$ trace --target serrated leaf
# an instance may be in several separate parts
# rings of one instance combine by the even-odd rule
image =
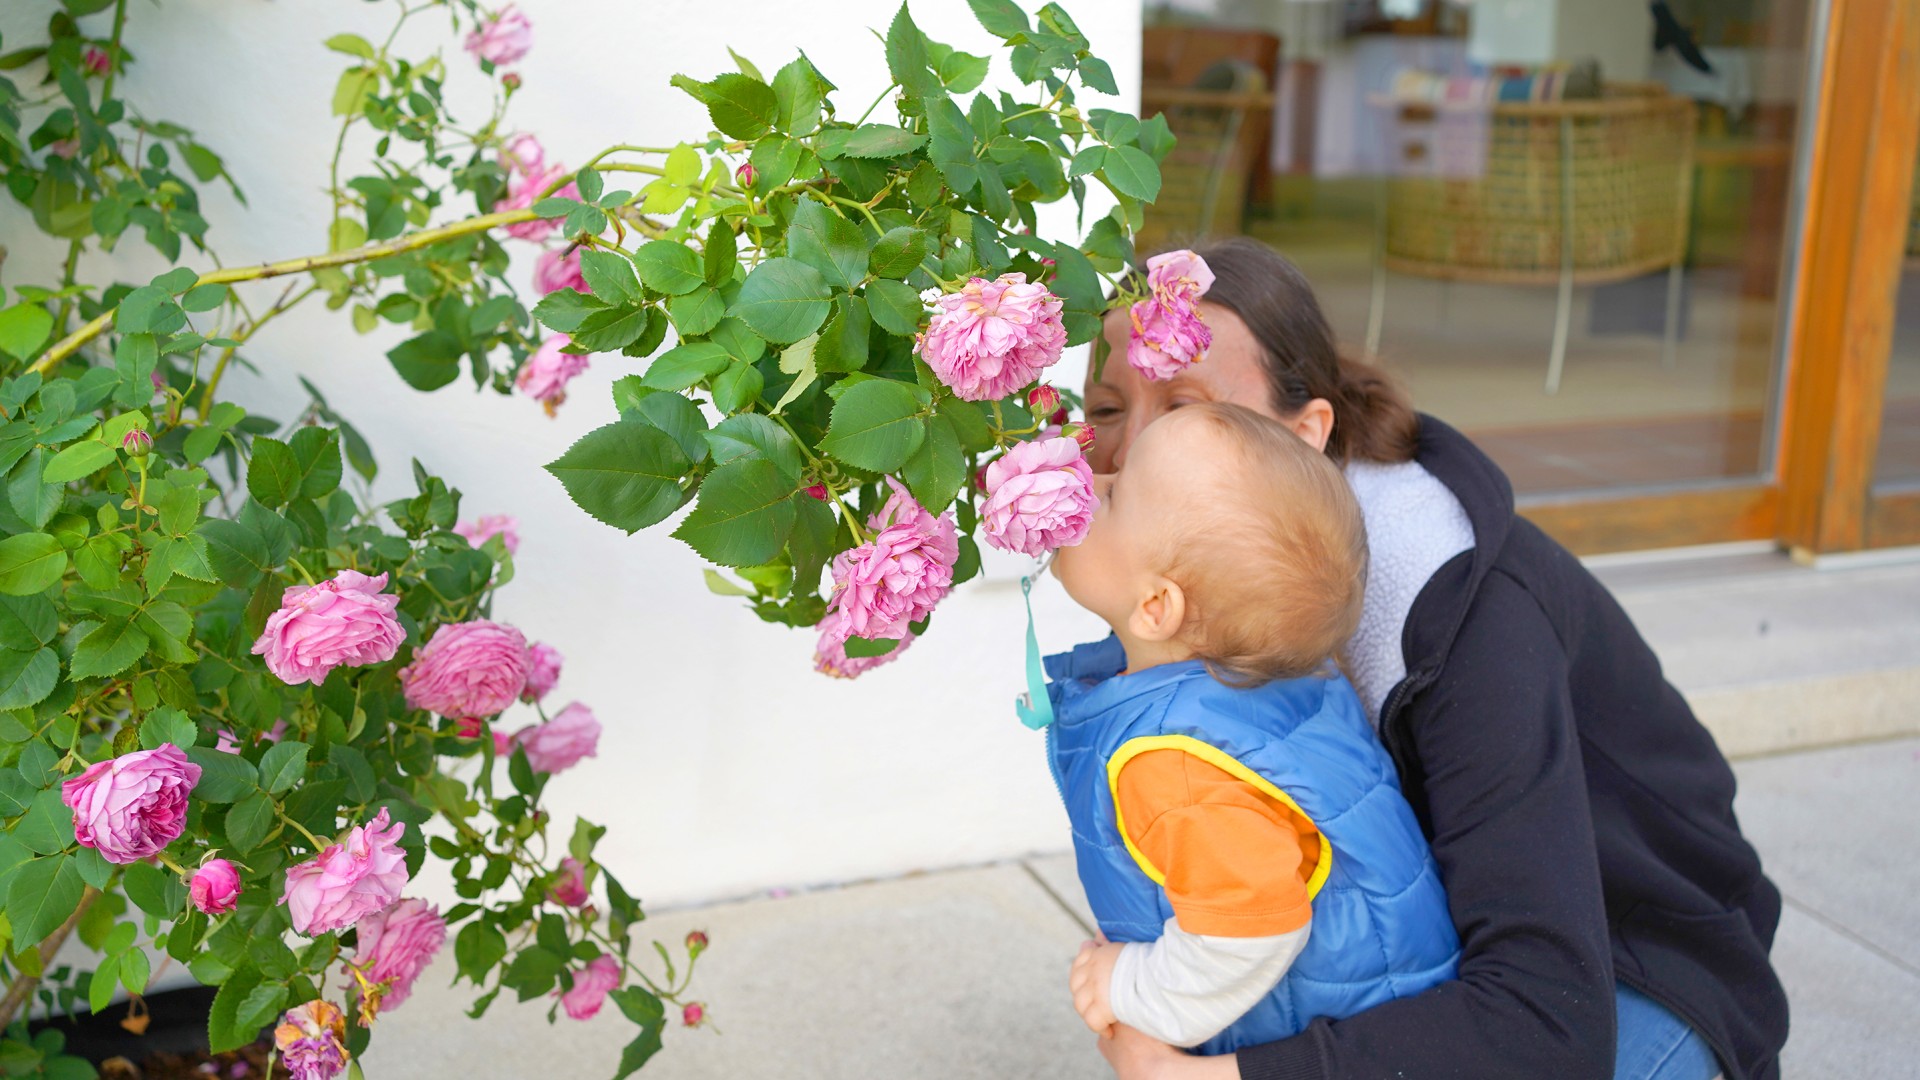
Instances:
[[[702,482],[698,504],[673,534],[711,562],[725,566],[753,566],[768,562],[780,553],[794,524],[794,510],[787,499],[795,492],[794,484],[772,461],[756,456],[738,458],[718,467]]]
[[[871,320],[890,333],[909,338],[918,333],[921,321],[927,313],[916,290],[902,282],[882,279],[870,282],[864,292]]]
[[[63,484],[89,475],[117,460],[118,454],[114,448],[97,441],[88,440],[72,444],[59,452],[45,466],[41,482],[49,484]]]
[[[309,747],[306,743],[283,739],[269,748],[263,756],[258,766],[260,787],[271,794],[277,794],[291,789],[305,774]]]
[[[1155,161],[1140,149],[1130,146],[1110,146],[1100,174],[1119,193],[1144,202],[1150,202],[1158,196],[1161,184],[1159,169]]]
[[[11,948],[17,952],[37,944],[62,924],[78,905],[84,888],[77,861],[70,855],[55,855],[30,861],[14,870],[7,890],[6,909],[12,932]]]
[[[573,501],[596,518],[629,533],[661,521],[683,502],[679,482],[691,465],[671,436],[639,420],[623,420],[588,433],[545,469],[562,481]]]
[[[24,533],[0,540],[0,593],[22,596],[41,592],[62,578],[67,565],[67,554],[56,538],[46,533]]]
[[[103,623],[92,630],[77,644],[69,668],[69,677],[75,680],[111,676],[122,672],[147,653],[150,643],[148,636],[129,621]]]
[[[936,415],[926,423],[927,436],[921,446],[901,469],[901,477],[908,485],[916,500],[935,513],[952,502],[967,480],[966,462],[959,439],[951,421],[943,415]]]
[[[712,342],[695,342],[677,346],[656,358],[649,367],[642,380],[642,385],[661,391],[680,391],[691,387],[725,370],[731,361],[726,349]]]
[[[582,275],[595,296],[613,305],[625,305],[641,299],[640,285],[633,263],[619,253],[595,249],[580,251],[579,256]]]
[[[866,124],[854,129],[834,129],[823,133],[818,140],[818,153],[822,159],[831,160],[843,157],[874,159],[895,158],[912,152],[927,144],[928,135],[910,132],[891,125],[877,124]]]
[[[243,853],[251,851],[266,837],[275,819],[274,807],[271,798],[262,792],[254,792],[233,805],[226,816],[225,829],[228,843],[234,851]]]
[[[886,379],[871,379],[850,387],[833,406],[829,429],[820,449],[853,466],[887,474],[898,469],[918,450],[926,435],[926,426],[918,415],[922,408],[918,395],[910,385]]]
[[[827,317],[831,288],[818,270],[794,258],[776,256],[761,263],[745,280],[730,313],[739,317],[762,338],[781,344],[796,341],[816,331]]]
[[[726,73],[706,84],[677,73],[670,80],[673,85],[687,92],[705,105],[716,129],[735,139],[747,140],[756,139],[770,130],[777,113],[777,101],[774,91],[763,82],[743,74]]]
[[[876,241],[868,257],[868,270],[875,278],[902,279],[919,267],[931,248],[931,241],[926,233],[916,228],[904,226],[889,230]]]
[[[705,283],[705,266],[700,256],[685,245],[671,240],[655,240],[639,248],[634,257],[634,264],[642,281],[651,289],[672,296],[690,292]]]

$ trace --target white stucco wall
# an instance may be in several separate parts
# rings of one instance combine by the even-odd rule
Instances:
[[[467,383],[425,396],[404,386],[382,355],[402,334],[355,335],[345,317],[313,308],[274,325],[248,353],[263,374],[229,383],[236,399],[271,416],[291,417],[303,399],[294,375],[303,373],[369,436],[383,465],[381,497],[410,494],[407,460],[415,455],[465,492],[465,513],[513,513],[522,520],[518,574],[495,611],[568,657],[556,704],[588,702],[607,728],[597,758],[564,775],[549,789],[561,820],[578,813],[612,826],[600,855],[636,894],[653,903],[685,902],[781,886],[847,880],[1067,847],[1067,833],[1036,736],[1018,725],[1009,703],[1021,684],[1023,618],[1013,562],[1000,561],[941,606],[932,634],[896,663],[849,684],[812,673],[810,636],[761,623],[741,606],[705,591],[700,562],[663,527],[629,538],[584,516],[541,468],[583,433],[614,418],[606,387],[640,362],[600,356],[554,421],[525,399],[474,394]],[[392,5],[170,0],[130,5],[128,37],[141,60],[123,86],[148,114],[184,122],[227,157],[254,209],[207,190],[217,247],[228,264],[305,254],[324,248],[326,166],[335,128],[327,104],[343,59],[319,45],[332,32],[383,33]],[[767,1],[520,0],[537,31],[513,117],[563,159],[575,162],[616,141],[658,146],[707,131],[705,111],[666,82],[676,71],[707,77],[729,69],[728,43],[770,73],[801,49],[841,88],[835,100],[856,115],[885,83],[881,45],[865,28],[885,29],[896,6],[886,0],[851,0],[826,7]],[[1127,102],[1138,101],[1139,5],[1082,0],[1067,5],[1115,73]],[[13,250],[6,283],[49,280],[48,257],[19,206],[0,198],[0,235]],[[979,54],[992,50],[963,3],[915,0],[914,18],[932,38]],[[1047,582],[1036,599],[1044,646],[1092,638],[1100,628]],[[0,30],[10,45],[44,22],[52,0],[15,0],[0,6]],[[130,257],[118,274],[142,281],[156,266]],[[444,28],[419,25],[402,42],[431,43]],[[471,70],[463,53],[448,49],[456,86]],[[1077,384],[1084,356],[1063,360],[1060,379]],[[1018,86],[998,58],[990,85]],[[84,279],[100,281],[107,271],[89,255]]]

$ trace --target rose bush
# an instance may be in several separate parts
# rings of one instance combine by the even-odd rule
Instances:
[[[375,504],[371,448],[321,394],[284,424],[220,400],[221,380],[281,315],[311,302],[342,312],[358,330],[408,328],[387,359],[408,386],[432,392],[461,379],[556,410],[591,356],[635,367],[612,391],[617,416],[548,467],[587,513],[628,533],[679,517],[674,534],[715,567],[708,580],[765,619],[815,631],[819,669],[848,678],[889,661],[925,632],[941,599],[979,570],[976,536],[1038,554],[1084,533],[1087,429],[1059,414],[1073,397],[1040,383],[1066,348],[1098,341],[1102,313],[1119,305],[1137,314],[1131,361],[1152,373],[1204,350],[1204,266],[1189,258],[1158,276],[1137,273],[1131,240],[1173,140],[1164,120],[1079,106],[1078,91],[1115,92],[1113,76],[1063,9],[968,0],[1023,92],[982,91],[993,61],[927,39],[903,5],[883,34],[888,89],[854,119],[809,60],[670,81],[705,105],[714,129],[667,148],[610,147],[571,170],[506,115],[538,29],[518,10],[436,0],[401,7],[398,23],[438,12],[454,35],[426,56],[340,33],[326,232],[312,253],[220,268],[200,206],[202,184],[236,189],[221,157],[185,127],[136,113],[114,90],[128,63],[125,0],[43,0],[50,12],[44,40],[1,43],[0,182],[33,216],[58,275],[0,297],[0,817],[5,903],[1,1053],[12,1068],[74,1074],[55,1037],[25,1038],[23,1006],[105,1008],[117,988],[144,990],[153,949],[218,989],[208,1032],[216,1049],[241,1045],[271,1023],[282,1058],[302,1080],[340,1073],[446,938],[481,1014],[502,991],[590,1017],[609,999],[640,1029],[618,1067],[624,1077],[658,1050],[668,1001],[705,1025],[706,1005],[679,1000],[705,938],[655,978],[631,956],[639,905],[593,854],[603,829],[580,820],[563,845],[540,800],[550,776],[595,754],[601,723],[585,705],[541,711],[559,676],[559,654],[489,615],[519,551],[509,522],[459,518],[460,496],[416,462],[412,495]],[[78,256],[139,239],[177,267],[146,282],[84,281]],[[1039,206],[1084,199],[1097,183],[1117,205],[1074,239],[1043,238]],[[460,902],[442,913],[404,893],[429,856],[448,864]],[[456,77],[494,81],[486,116],[456,119],[441,92]],[[58,960],[71,935],[103,956],[90,973]],[[354,129],[375,133],[374,159],[358,168],[343,152]],[[517,256],[535,275],[531,307],[508,280]],[[515,706],[540,716],[509,735],[499,727]]]

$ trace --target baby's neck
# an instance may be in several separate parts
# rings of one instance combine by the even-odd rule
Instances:
[[[1122,627],[1114,627],[1115,632],[1122,644],[1126,659],[1126,666],[1123,673],[1137,673],[1154,667],[1191,660],[1196,655],[1189,646],[1177,640],[1146,641],[1135,637]]]

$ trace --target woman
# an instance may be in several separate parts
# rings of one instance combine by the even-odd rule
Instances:
[[[1347,662],[1439,861],[1463,949],[1459,979],[1341,1021],[1316,1020],[1302,1035],[1221,1058],[1193,1057],[1126,1030],[1100,1046],[1122,1080],[1422,1077],[1737,1080],[1777,1077],[1788,1003],[1768,959],[1781,901],[1732,815],[1734,779],[1728,765],[1616,602],[1576,559],[1516,513],[1508,480],[1465,438],[1439,421],[1413,412],[1396,386],[1370,367],[1340,358],[1311,288],[1293,265],[1260,243],[1236,238],[1200,250],[1217,278],[1201,304],[1214,338],[1203,360],[1165,382],[1148,382],[1125,362],[1126,314],[1109,317],[1110,362],[1086,384],[1086,415],[1097,431],[1096,471],[1123,469],[1129,442],[1156,417],[1190,402],[1224,400],[1267,413],[1343,464],[1364,511],[1372,554],[1365,610]]]

